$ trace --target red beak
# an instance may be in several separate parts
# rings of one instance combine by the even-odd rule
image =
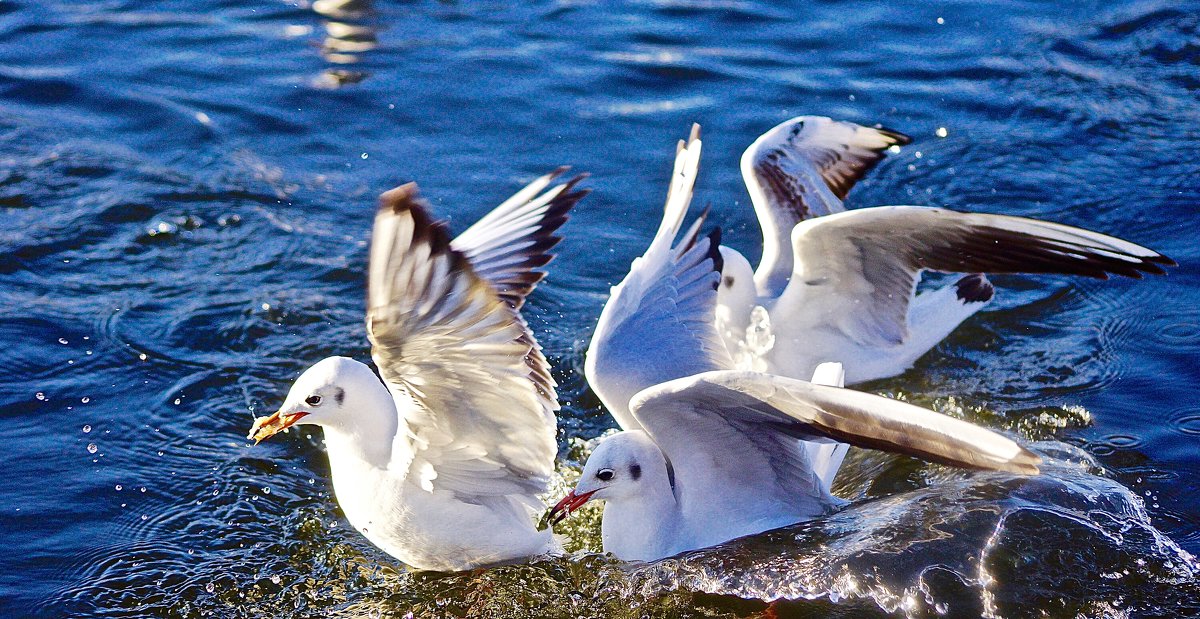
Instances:
[[[557,524],[583,505],[588,502],[591,497],[596,491],[592,491],[581,494],[577,494],[572,490],[552,508],[548,515],[548,519],[551,525]]]

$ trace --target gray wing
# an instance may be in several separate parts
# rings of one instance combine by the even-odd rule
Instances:
[[[695,131],[685,148],[679,150],[662,224],[646,253],[632,264],[629,274],[612,290],[593,335],[585,363],[585,373],[589,384],[624,429],[638,428],[628,409],[630,398],[640,390],[661,382],[702,371],[731,366],[728,354],[713,325],[717,287],[720,277],[719,230],[699,237],[703,216],[685,232],[680,242],[674,243],[690,203],[698,165],[701,143]]]
[[[1059,224],[1011,216],[957,212],[938,208],[911,206],[863,208],[803,222],[792,231],[795,271],[787,288],[771,312],[784,317],[800,311],[823,322],[806,327],[838,329],[863,345],[897,345],[908,337],[907,312],[921,271],[1003,273],[1052,273],[1104,278],[1115,274],[1139,279],[1144,274],[1160,274],[1174,261],[1152,250],[1111,236]]]
[[[410,444],[408,462],[393,462],[393,466],[404,466],[425,489],[450,491],[465,501],[481,501],[488,497],[514,494],[529,497],[545,490],[557,449],[554,411],[558,408],[548,364],[518,312],[490,284],[478,276],[466,255],[452,247],[446,226],[431,219],[413,183],[382,194],[371,243],[367,291],[367,328],[376,365],[397,400]]]
[[[999,433],[910,404],[870,394],[754,372],[714,371],[657,385],[634,396],[633,414],[675,467],[676,492],[686,517],[703,522],[734,511],[761,510],[766,518],[793,510],[794,517],[819,514],[829,502],[801,440],[829,439],[857,446],[899,453],[960,467],[1036,475],[1040,458]]]
[[[453,240],[450,246],[467,257],[478,276],[488,282],[504,300],[517,310],[522,306],[526,297],[546,275],[539,269],[552,260],[550,251],[562,239],[554,234],[567,220],[569,211],[589,190],[571,191],[586,176],[580,175],[547,191],[547,186],[569,169],[562,167],[537,179],[497,207]]]
[[[801,116],[781,123],[758,138],[744,153],[741,160],[742,174],[764,234],[764,255],[756,274],[756,281],[764,294],[777,294],[791,274],[790,232],[796,224],[806,219],[844,211],[842,202],[851,188],[885,156],[885,150],[892,146],[908,144],[911,138],[893,130],[866,127],[825,117]]]

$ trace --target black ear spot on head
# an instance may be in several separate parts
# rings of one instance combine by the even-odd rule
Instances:
[[[333,395],[334,399],[339,406],[343,404],[345,394],[344,390],[340,388],[335,388]]]
[[[733,276],[726,275],[723,279],[723,285],[728,288],[734,285],[735,280]]]
[[[641,472],[641,468],[639,464],[632,464],[630,467],[630,475],[633,480],[636,481],[640,478]]]

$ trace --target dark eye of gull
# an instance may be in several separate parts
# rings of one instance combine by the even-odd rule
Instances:
[[[608,481],[612,479],[614,475],[614,471],[611,469],[601,469],[596,475],[597,479],[604,481]]]
[[[323,398],[319,395],[312,395],[305,399],[305,403],[311,406],[319,406]]]

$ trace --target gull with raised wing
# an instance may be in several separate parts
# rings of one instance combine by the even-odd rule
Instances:
[[[904,134],[808,115],[786,121],[761,136],[742,154],[741,170],[763,232],[763,256],[756,270],[737,250],[721,247],[725,264],[716,313],[717,329],[738,366],[797,378],[808,377],[821,361],[842,361],[848,384],[899,375],[993,298],[994,288],[982,273],[1052,273],[1104,278],[1115,274],[1139,279],[1144,274],[1159,274],[1175,262],[1157,252],[1114,237],[1069,226],[1020,217],[962,212],[919,206],[886,206],[846,211],[842,202],[853,185],[882,158],[886,149],[910,142]],[[952,284],[916,294],[922,271],[968,273]]]
[[[555,411],[559,408],[547,362],[518,310],[540,279],[568,210],[588,192],[574,188],[581,176],[548,189],[565,167],[534,181],[452,241],[445,224],[433,221],[412,182],[382,194],[369,251],[366,322],[374,359],[382,380],[366,364],[339,356],[319,361],[295,381],[278,413],[257,419],[249,435],[257,442],[297,423],[323,427],[336,497],[352,526],[384,551],[416,569],[453,571],[498,564],[552,551],[558,547],[549,532],[535,529],[535,513],[544,507],[537,495],[546,491],[557,449]]]
[[[1040,458],[1004,436],[975,425],[899,401],[841,388],[841,367],[825,365],[815,378],[824,385],[752,371],[733,370],[733,362],[715,330],[712,319],[722,267],[718,230],[704,237],[699,233],[703,216],[676,242],[691,199],[701,148],[697,127],[678,151],[663,221],[648,250],[634,262],[628,275],[614,288],[598,322],[584,366],[588,382],[625,431],[603,438],[587,461],[577,486],[550,511],[555,523],[589,500],[605,500],[601,534],[605,549],[626,560],[652,560],[809,519],[844,503],[830,494],[830,486],[848,444],[901,453],[956,466],[1025,474],[1037,474]]]

